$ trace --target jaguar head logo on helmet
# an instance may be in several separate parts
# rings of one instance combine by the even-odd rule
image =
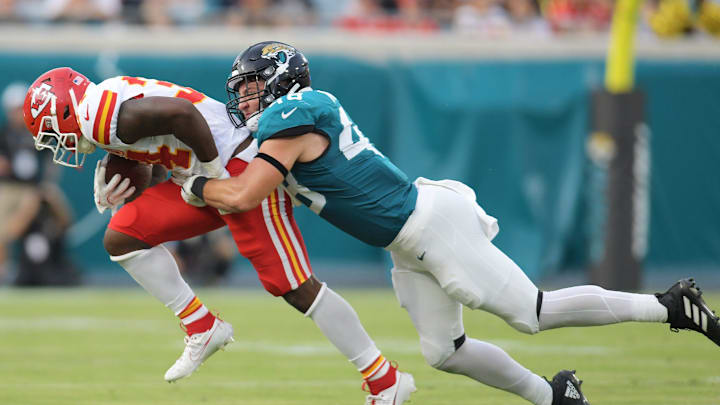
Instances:
[[[229,100],[226,106],[230,119],[237,128],[245,124],[250,130],[254,130],[262,111],[279,98],[285,95],[292,90],[311,86],[310,71],[307,58],[295,48],[287,44],[275,41],[266,41],[251,46],[241,53],[234,61],[231,73],[228,79],[226,88]],[[248,108],[247,104],[258,102],[257,108]]]
[[[86,154],[94,152],[95,146],[83,138],[78,120],[78,105],[91,82],[83,75],[67,67],[52,69],[38,77],[28,89],[23,107],[23,112],[25,123],[35,140],[35,146],[37,150],[49,149],[53,154],[53,161],[64,166],[79,167],[83,165]]]

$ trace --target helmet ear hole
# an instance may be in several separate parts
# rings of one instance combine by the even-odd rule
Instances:
[[[68,105],[66,105],[63,112],[63,120],[68,119],[70,115],[70,109]]]

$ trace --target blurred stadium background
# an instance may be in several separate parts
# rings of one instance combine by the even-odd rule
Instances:
[[[335,93],[371,140],[412,177],[456,178],[474,187],[485,210],[500,219],[501,233],[496,241],[536,282],[583,277],[602,253],[607,168],[593,160],[589,141],[593,126],[591,94],[603,88],[613,2],[609,0],[408,0],[193,0],[137,1],[105,0],[0,1],[0,90],[13,83],[30,83],[43,71],[58,66],[70,66],[97,82],[114,75],[150,76],[192,87],[224,102],[224,82],[234,56],[250,44],[270,38],[294,44],[310,56],[314,86]],[[649,188],[644,281],[662,278],[661,285],[680,274],[716,273],[720,264],[720,191],[716,159],[720,154],[720,42],[715,29],[717,0],[641,2],[637,28],[636,87],[645,94],[645,121],[649,129]],[[111,264],[101,246],[101,236],[109,217],[96,214],[92,201],[92,160],[81,171],[50,169],[43,158],[38,167],[48,169],[30,176],[31,181],[57,183],[67,199],[72,219],[62,242],[84,283],[130,281],[120,268]],[[326,279],[349,284],[387,284],[388,259],[383,251],[360,244],[299,208],[296,212],[317,272]],[[23,246],[43,250],[38,238],[23,238],[24,244],[10,243],[4,282],[11,284]],[[232,257],[226,283],[257,285],[253,270],[240,259]],[[13,95],[9,90],[1,120],[6,122]],[[13,174],[5,168],[0,181],[11,183]],[[232,255],[232,249],[223,249],[221,263]],[[18,240],[18,232],[2,239]]]
[[[608,155],[613,153],[612,141],[595,136],[592,95],[604,88],[614,0],[237,0],[0,0],[0,89],[4,89],[0,117],[0,198],[17,193],[19,184],[34,191],[21,211],[0,213],[7,226],[0,240],[0,300],[10,307],[0,311],[0,329],[17,329],[25,308],[12,303],[46,301],[48,296],[25,295],[13,290],[12,285],[134,286],[130,276],[108,260],[101,241],[109,216],[96,213],[92,198],[93,169],[102,152],[90,157],[82,170],[54,168],[43,154],[19,152],[30,135],[9,127],[19,92],[41,73],[58,66],[70,66],[97,82],[114,75],[145,76],[189,86],[225,102],[224,83],[235,55],[252,43],[270,39],[292,43],[309,56],[314,87],[335,93],[366,135],[408,175],[461,180],[476,190],[480,204],[499,220],[501,231],[495,242],[541,286],[566,286],[590,280],[590,270],[602,260],[607,219]],[[641,2],[637,19],[635,88],[644,94],[645,169],[634,226],[638,234],[643,289],[663,289],[679,277],[692,275],[711,288],[720,288],[720,2],[716,0],[649,0]],[[389,258],[384,252],[351,239],[301,207],[295,211],[317,274],[337,287],[389,287]],[[171,246],[184,261],[186,274],[193,284],[259,288],[253,269],[237,255],[222,231],[209,238]],[[77,292],[82,297],[73,311],[102,302],[103,294]],[[137,310],[160,309],[147,296]],[[81,403],[18,400],[9,403]],[[396,307],[405,329],[409,324],[404,313]],[[54,314],[31,311],[44,320]],[[351,301],[362,306],[362,292]],[[717,379],[700,386],[717,388]],[[608,403],[626,403],[610,396]],[[371,320],[374,308],[362,317]],[[51,298],[70,299],[63,294]]]

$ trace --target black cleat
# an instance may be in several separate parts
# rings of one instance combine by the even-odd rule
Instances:
[[[577,378],[574,371],[564,370],[558,372],[549,383],[552,387],[553,395],[552,405],[589,405],[588,401],[581,390],[582,381]]]
[[[663,305],[668,309],[668,322],[672,331],[676,332],[680,329],[694,330],[706,336],[720,347],[720,324],[719,319],[715,312],[709,309],[701,296],[702,292],[696,285],[693,278],[678,280],[667,292],[654,294]]]

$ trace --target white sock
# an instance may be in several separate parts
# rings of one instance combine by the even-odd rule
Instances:
[[[464,375],[482,383],[516,394],[536,405],[551,405],[553,396],[551,386],[544,379],[528,370],[513,359],[502,349],[494,345],[474,339],[467,338],[461,347],[438,368],[448,372]]]
[[[386,360],[382,355],[378,360],[381,360],[380,366],[375,370],[369,370],[364,373],[363,377],[368,381],[375,381],[385,376],[390,369],[390,362]],[[365,377],[366,372],[368,376]]]
[[[110,256],[111,260],[119,264],[148,292],[170,309],[177,315],[188,305],[195,295],[188,285],[181,277],[178,266],[170,252],[163,245],[158,245],[150,249],[139,250],[120,256]]]
[[[322,332],[359,371],[366,370],[381,354],[361,324],[357,314],[350,304],[323,283],[322,287],[312,305],[305,314],[313,320]]]
[[[606,290],[598,286],[586,285],[552,291],[544,292],[540,315],[540,330],[544,330],[568,326],[590,326],[603,325],[629,321],[652,322],[665,322],[667,318],[667,309],[657,299],[654,295],[630,293]]]

